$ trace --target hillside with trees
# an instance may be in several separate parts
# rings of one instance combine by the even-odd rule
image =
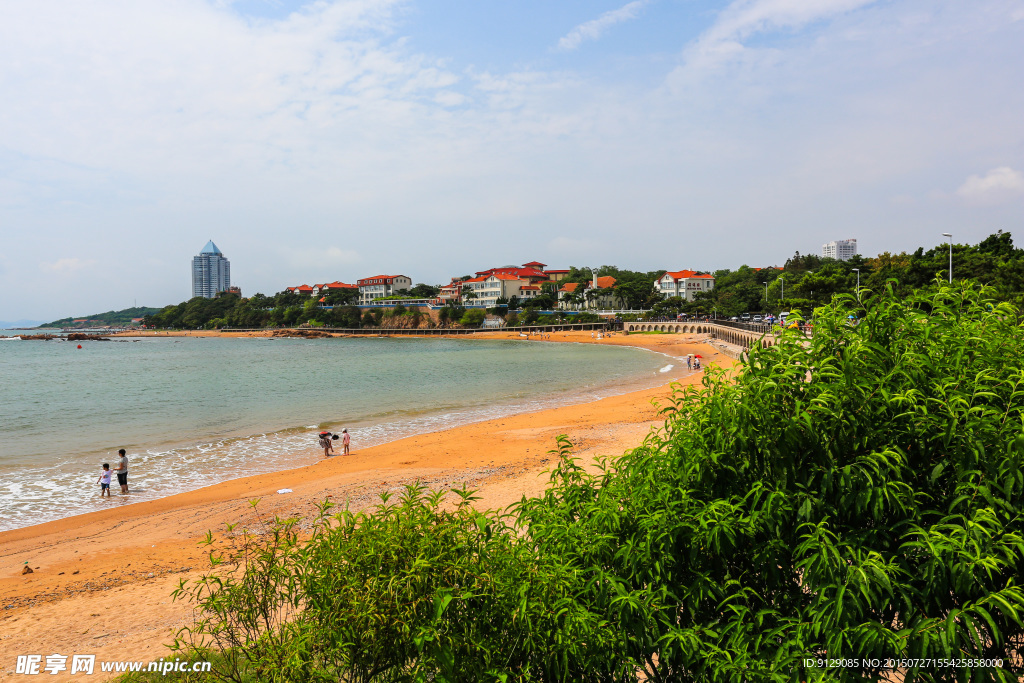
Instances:
[[[870,258],[859,256],[843,261],[796,253],[781,267],[753,268],[745,265],[735,270],[724,269],[715,272],[715,290],[696,294],[692,302],[667,300],[659,303],[654,311],[667,315],[676,313],[711,314],[728,317],[747,312],[775,312],[796,309],[807,313],[827,303],[837,294],[856,294],[859,279],[860,290],[883,291],[890,279],[896,280],[895,292],[902,295],[932,285],[935,277],[949,278],[949,245],[941,244],[930,249],[919,248],[912,253],[893,254],[886,252]],[[999,231],[975,245],[952,244],[953,275],[955,280],[967,279],[991,287],[995,299],[1024,306],[1024,249],[1015,248],[1010,233]]]
[[[111,311],[85,316],[64,318],[38,326],[44,328],[67,328],[78,327],[82,328],[106,326],[117,327],[125,327],[130,325],[133,319],[140,318],[157,313],[161,309],[146,307],[134,307],[117,311]]]

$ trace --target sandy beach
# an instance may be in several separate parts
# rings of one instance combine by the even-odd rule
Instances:
[[[172,602],[170,594],[182,578],[194,577],[208,566],[198,542],[210,530],[224,530],[224,523],[259,524],[248,501],[259,497],[258,514],[269,519],[275,515],[313,517],[317,502],[327,499],[359,509],[374,505],[383,491],[399,492],[405,485],[418,481],[434,489],[466,484],[479,490],[481,508],[501,508],[544,489],[557,435],[567,434],[581,458],[619,454],[636,445],[659,420],[654,402],[671,394],[669,382],[700,382],[702,373],[689,373],[677,359],[662,386],[585,403],[501,418],[407,438],[366,449],[353,442],[352,456],[328,458],[310,466],[290,468],[284,461],[280,472],[244,478],[152,501],[120,506],[0,534],[0,681],[36,679],[14,674],[17,654],[96,654],[98,660],[153,660],[167,655],[174,631],[192,620],[192,605]],[[588,332],[570,332],[527,343],[572,342],[624,345],[646,348],[678,358],[694,352],[702,355],[706,365],[732,366],[731,351],[702,335],[614,335],[598,341]],[[104,681],[99,672],[59,680]],[[519,337],[496,331],[473,336],[487,339]],[[34,572],[21,574],[26,565]]]

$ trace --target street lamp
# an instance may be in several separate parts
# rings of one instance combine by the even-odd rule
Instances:
[[[949,283],[952,284],[952,246],[951,242],[952,234],[950,233],[942,233],[942,235],[948,237],[949,247]]]
[[[765,306],[767,310],[768,300],[768,283],[764,282],[765,290]]]
[[[779,278],[781,285],[781,295],[780,300],[784,300],[784,278],[780,276]]]
[[[858,300],[860,302],[859,289],[860,269],[858,268],[852,268],[852,270],[857,272],[857,279],[856,292]]]

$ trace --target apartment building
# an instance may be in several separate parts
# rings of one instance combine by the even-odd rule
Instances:
[[[823,245],[822,250],[822,257],[845,261],[849,260],[858,254],[857,240],[854,238],[844,240],[835,240]]]

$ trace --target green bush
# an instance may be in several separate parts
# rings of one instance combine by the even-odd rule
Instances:
[[[226,654],[214,660],[214,673],[195,680],[324,681],[478,681],[549,680],[601,660],[611,630],[574,601],[575,571],[534,553],[506,524],[506,517],[474,511],[472,492],[458,489],[456,507],[448,512],[440,506],[445,494],[410,485],[396,504],[387,497],[370,515],[343,510],[332,516],[332,505],[324,502],[308,542],[300,545],[297,520],[276,520],[256,534],[244,532],[239,542],[208,540],[214,565],[222,567],[221,574],[181,583],[175,597],[195,600],[202,608],[202,619],[179,633],[175,650],[192,658],[212,648]]]
[[[1003,658],[1004,668],[908,667],[911,680],[1018,680],[1023,637],[1024,593],[1018,584],[1024,562],[1024,474],[1024,336],[1015,308],[994,304],[972,285],[958,284],[902,299],[890,290],[869,302],[856,326],[847,317],[860,306],[849,296],[817,312],[813,339],[787,332],[774,347],[754,354],[733,383],[709,368],[702,387],[680,390],[665,409],[666,427],[600,472],[556,472],[555,484],[541,499],[522,503],[519,518],[540,551],[582,568],[589,608],[618,626],[624,651],[655,680],[870,680],[881,670],[805,668],[806,658]]]
[[[460,324],[467,327],[479,327],[483,322],[486,316],[485,310],[479,308],[467,309],[459,321]]]

